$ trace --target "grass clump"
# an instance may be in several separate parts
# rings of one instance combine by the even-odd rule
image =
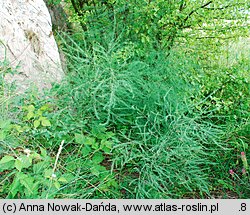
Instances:
[[[55,85],[42,96],[33,91],[24,96],[16,97],[9,105],[11,109],[7,114],[8,122],[8,131],[2,126],[1,131],[7,134],[1,140],[1,165],[0,185],[1,197],[8,198],[187,198],[212,197],[219,189],[219,194],[230,191],[239,193],[243,191],[238,185],[245,186],[245,192],[241,197],[245,197],[249,193],[248,182],[248,166],[236,156],[242,151],[249,155],[248,143],[246,139],[248,120],[244,118],[244,124],[238,124],[238,129],[226,123],[224,112],[213,111],[214,107],[205,92],[201,95],[199,85],[193,83],[196,78],[194,71],[201,72],[203,68],[194,61],[174,50],[168,58],[163,51],[151,49],[142,57],[137,54],[133,43],[110,40],[108,43],[87,45],[72,37],[62,37],[61,40],[65,46],[68,72],[63,83]],[[7,136],[12,139],[13,145],[7,145]],[[244,174],[239,171],[241,164],[246,169]],[[242,141],[236,147],[235,143],[240,137]],[[231,166],[237,158],[240,164]],[[234,174],[228,172],[233,168]],[[206,89],[210,89],[210,85],[206,85]]]

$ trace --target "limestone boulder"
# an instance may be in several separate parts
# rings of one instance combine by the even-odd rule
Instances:
[[[7,82],[11,82],[15,81],[17,88],[20,92],[25,90],[31,85],[35,84],[40,89],[51,86],[51,82],[60,82],[64,75],[61,64],[57,45],[52,32],[52,25],[49,12],[43,0],[0,0],[0,62],[8,61],[10,68],[16,68],[16,74],[7,74],[5,78]]]

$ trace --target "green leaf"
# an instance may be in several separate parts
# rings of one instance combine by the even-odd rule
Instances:
[[[15,160],[15,158],[11,156],[7,155],[3,157],[0,161],[0,165],[7,163],[11,161]]]
[[[76,143],[87,145],[91,145],[95,144],[95,138],[91,137],[87,137],[82,134],[75,133],[75,139]]]
[[[67,183],[68,183],[68,180],[66,178],[62,177],[61,176],[58,180],[58,182]]]
[[[95,145],[96,141],[95,142],[95,138],[89,137],[87,137],[84,142],[85,145],[93,145],[91,146]]]
[[[32,158],[30,155],[29,157],[25,155],[21,156],[21,157],[23,164],[23,168],[29,168],[32,164]]]
[[[31,166],[32,164],[32,158],[28,157],[24,155],[20,156],[20,157],[16,159],[15,164],[15,168],[20,171],[24,168],[27,168]]]
[[[84,140],[85,140],[85,136],[81,134],[77,133],[75,133],[75,139],[76,143],[83,144]]]
[[[44,148],[40,147],[41,155],[43,158],[47,157],[47,152]]]
[[[14,198],[19,190],[20,193],[23,189],[20,183],[20,181],[15,180],[15,182],[14,180],[10,186],[10,193],[11,193]]]
[[[44,177],[47,178],[51,178],[53,173],[53,169],[49,168],[51,169],[45,169],[44,173]]]
[[[75,178],[73,174],[69,173],[66,173],[61,176],[67,180],[67,183],[74,180]],[[58,181],[60,181],[59,179]]]
[[[105,126],[99,125],[95,125],[95,127],[94,125],[91,131],[91,132],[94,136],[98,136],[100,134],[104,133],[106,130]]]
[[[33,152],[30,156],[31,158],[37,160],[41,160],[41,155],[35,152]]]
[[[106,153],[110,153],[110,152],[112,148],[113,143],[111,141],[103,140],[101,142],[100,148]]]
[[[41,173],[45,170],[43,169],[49,168],[47,167],[51,164],[49,162],[41,161],[43,162],[39,162],[33,165],[33,170],[34,174],[43,174]]]
[[[14,198],[16,196],[17,192],[21,192],[23,189],[20,183],[20,179],[18,175],[18,173],[17,173],[15,178],[10,186],[10,192]]]
[[[32,112],[28,112],[27,116],[26,116],[28,120],[29,120],[34,117],[34,113]]]
[[[30,176],[27,175],[27,177],[24,177],[24,178],[20,180],[20,182],[27,190],[26,195],[28,196],[32,196],[32,194],[33,194],[35,190],[34,189],[34,178]]]
[[[43,117],[41,121],[43,127],[44,126],[51,126],[51,124],[49,120],[47,118]]]
[[[93,155],[92,160],[93,162],[97,164],[101,163],[105,158],[104,157],[101,152],[97,152]]]
[[[100,146],[99,147],[99,142],[94,141],[92,144],[92,148],[96,150],[98,150]]]
[[[15,167],[20,173],[22,169],[23,168],[23,164],[21,160],[20,159],[16,159],[15,163]]]
[[[55,180],[54,185],[56,188],[56,189],[60,189],[61,186],[59,182],[57,180],[56,182]]]
[[[92,151],[92,150],[89,146],[85,145],[81,150],[82,154],[83,157],[84,155],[84,157],[89,155]]]
[[[11,156],[6,155],[6,156],[3,157],[0,161],[0,172],[4,171],[5,170],[10,170],[14,168],[15,158]]]
[[[40,123],[40,120],[35,120],[34,122],[34,126],[35,128],[39,127]]]
[[[43,112],[40,108],[36,113],[37,118],[38,117],[42,117]]]
[[[44,104],[40,109],[40,110],[45,111],[49,110],[50,109],[50,105],[48,104]]]
[[[34,112],[35,108],[33,105],[28,105],[30,106],[26,106],[28,107],[26,108],[28,112]]]
[[[93,166],[91,169],[91,173],[96,176],[98,177],[100,173],[99,172],[98,168],[95,167],[97,166]]]
[[[98,164],[96,164],[92,166],[91,171],[92,174],[98,177],[100,174],[101,173],[106,171],[106,168],[105,167]]]
[[[86,159],[83,164],[84,167],[87,168],[91,168],[93,165],[93,161],[90,159]]]

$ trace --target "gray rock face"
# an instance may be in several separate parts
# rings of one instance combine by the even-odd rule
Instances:
[[[3,62],[6,58],[9,62],[9,66],[12,68],[18,67],[16,75],[7,74],[5,78],[7,82],[11,82],[15,81],[19,91],[21,92],[28,88],[30,85],[35,84],[40,89],[47,87],[50,87],[51,82],[58,82],[62,79],[64,74],[62,69],[57,45],[53,36],[51,19],[47,8],[43,0],[0,0],[0,62]]]

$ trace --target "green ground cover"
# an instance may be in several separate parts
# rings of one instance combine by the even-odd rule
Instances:
[[[220,1],[218,5],[214,3],[204,4],[197,8],[193,1],[176,1],[170,6],[163,1],[157,0],[150,4],[142,0],[141,10],[134,6],[135,1],[128,1],[127,5],[122,1],[106,1],[102,4],[97,1],[90,1],[85,6],[86,13],[81,13],[68,4],[69,19],[75,25],[70,32],[58,32],[57,39],[60,48],[65,55],[66,75],[62,83],[56,84],[41,94],[33,87],[24,95],[15,95],[13,87],[3,82],[4,75],[11,71],[7,61],[0,63],[0,198],[213,198],[249,198],[250,194],[249,162],[250,157],[249,92],[249,48],[242,49],[249,40],[244,34],[248,31],[240,26],[243,22],[236,22],[237,31],[231,26],[230,30],[218,22],[215,27],[210,21],[216,15],[220,15],[222,19],[227,19],[230,14],[227,6],[224,12],[212,8],[226,5],[227,1]],[[197,29],[204,23],[210,30],[205,35]],[[220,38],[228,34],[231,40]],[[140,22],[131,22],[135,19],[140,19]],[[205,10],[210,4],[210,10]]]

